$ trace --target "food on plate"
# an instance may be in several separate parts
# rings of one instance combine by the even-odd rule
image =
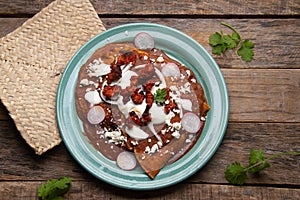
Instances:
[[[124,170],[132,170],[139,167],[153,180],[163,167],[174,162],[179,159],[189,151],[197,141],[200,136],[206,120],[207,113],[210,109],[202,87],[191,70],[169,56],[163,51],[155,47],[155,41],[147,32],[141,32],[136,35],[132,42],[110,43],[96,50],[93,54],[80,69],[76,86],[75,95],[76,111],[83,124],[84,134],[89,142],[106,158],[115,162],[118,167]]]

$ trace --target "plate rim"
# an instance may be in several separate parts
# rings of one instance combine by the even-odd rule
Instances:
[[[63,141],[69,152],[76,161],[91,174],[97,178],[105,182],[115,186],[127,189],[141,190],[145,190],[156,189],[167,187],[173,185],[186,179],[201,169],[213,156],[219,147],[223,140],[227,127],[228,123],[229,111],[229,100],[228,93],[225,81],[221,71],[217,63],[216,62],[204,47],[195,40],[186,34],[178,30],[171,27],[159,24],[153,23],[128,23],[111,28],[97,35],[80,47],[72,57],[68,63],[61,77],[58,87],[57,91],[56,104],[56,112],[57,124]],[[85,50],[91,43],[104,35],[109,35],[109,33],[131,27],[136,27],[136,26],[140,27],[161,28],[166,29],[170,31],[185,37],[204,53],[206,58],[213,64],[213,75],[217,74],[219,78],[218,83],[221,83],[222,88],[219,88],[223,95],[223,100],[222,105],[225,105],[225,110],[221,113],[225,116],[223,116],[223,123],[219,135],[218,139],[216,141],[214,146],[202,163],[198,165],[196,170],[191,173],[189,173],[183,177],[178,177],[178,179],[171,182],[150,187],[151,188],[122,185],[100,177],[89,169],[72,150],[68,143],[66,135],[64,133],[64,126],[62,123],[62,119],[60,114],[61,110],[60,102],[63,95],[60,95],[63,89],[64,89],[62,85],[64,80],[67,75],[68,69],[70,71],[71,65],[81,52]],[[155,180],[150,180],[148,181],[152,182]]]

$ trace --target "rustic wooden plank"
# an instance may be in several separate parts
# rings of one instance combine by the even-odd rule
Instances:
[[[230,69],[223,69],[222,71],[227,85],[230,101],[230,121],[242,121],[275,122],[300,122],[300,101],[296,101],[300,98],[300,69],[289,70],[291,69],[272,70],[268,69],[267,70],[257,69],[240,70]]]
[[[198,1],[191,0],[183,1],[159,0],[153,1],[137,1],[133,2],[129,0],[121,1],[123,0],[111,1],[102,1],[92,0],[91,2],[98,14],[105,15],[203,15],[258,15],[298,15],[300,12],[300,3],[296,0],[285,1],[281,0],[268,0],[264,1],[256,0],[251,1],[247,0],[242,1],[236,0],[218,0],[212,1],[208,0]],[[52,0],[41,1],[37,0],[27,1],[17,0],[15,1],[0,1],[0,14],[35,14],[48,5]]]
[[[229,125],[223,141],[216,153],[203,169],[193,175],[193,176],[184,182],[189,183],[197,183],[228,184],[224,177],[224,172],[227,165],[235,161],[241,162],[243,165],[247,165],[250,148],[261,149],[265,151],[266,156],[285,151],[296,151],[300,152],[299,146],[300,136],[300,123],[229,123]],[[95,178],[82,168],[71,156],[66,149],[64,143],[60,145],[40,156],[35,155],[33,151],[25,142],[17,131],[9,122],[3,121],[0,127],[0,159],[1,163],[0,168],[0,180],[18,181],[25,180],[43,180],[64,175],[72,177],[75,180],[95,180]],[[246,184],[267,185],[276,185],[278,186],[286,184],[293,186],[300,186],[300,169],[299,156],[291,156],[274,159],[270,162],[273,166],[260,174],[260,176],[254,177],[248,180]]]
[[[283,69],[279,70],[261,69],[222,69],[222,70],[228,90],[230,103],[230,115],[229,120],[239,122],[300,122],[300,101],[296,101],[300,98],[300,69]],[[0,109],[0,119],[6,119],[8,118],[6,109]]]
[[[221,68],[300,68],[300,47],[300,20],[296,19],[227,19],[199,19],[195,18],[191,19],[168,19],[152,18],[148,19],[140,18],[136,19],[110,18],[101,18],[107,28],[113,27],[122,24],[137,22],[148,22],[157,23],[169,26],[179,30],[190,36],[197,41],[211,54],[211,48],[208,42],[210,35],[218,31],[223,30],[223,32],[231,34],[231,31],[220,24],[223,21],[236,27],[236,28],[244,39],[251,39],[255,45],[254,51],[255,55],[253,60],[249,63],[244,62],[237,56],[236,51],[228,51],[225,55],[219,56],[213,56]]]
[[[241,34],[243,38],[252,40],[255,44],[254,50],[255,54],[253,61],[249,63],[243,62],[237,55],[235,51],[230,51],[222,56],[214,56],[214,57],[221,68],[282,68],[300,68],[300,20],[296,18],[284,19],[212,19],[190,18],[170,18],[166,19],[158,18],[102,18],[103,23],[108,29],[122,24],[137,22],[151,22],[166,25],[177,29],[187,34],[199,42],[211,55],[211,48],[208,43],[209,36],[217,31],[222,30],[227,33],[231,33],[230,30],[220,25],[221,21],[234,25]],[[4,26],[0,26],[0,37],[1,37],[13,30],[25,20],[24,18],[19,19],[15,18],[10,19],[6,18],[0,18],[0,24],[4,24]]]
[[[207,200],[216,199],[230,200],[235,199],[296,199],[300,196],[300,189],[294,188],[258,187],[245,186],[241,187],[225,185],[201,184],[181,184],[168,188],[152,191],[129,191],[107,186],[96,181],[94,182],[83,182],[73,181],[70,189],[68,193],[64,195],[64,199],[97,199],[106,200],[113,199],[117,200],[132,199],[149,199],[153,200],[174,199],[190,200],[195,199]],[[39,186],[45,182],[37,181],[28,182],[22,181],[19,182],[0,182],[0,198],[3,200],[8,200],[12,199],[16,200],[21,199],[27,200],[37,199],[37,191]]]

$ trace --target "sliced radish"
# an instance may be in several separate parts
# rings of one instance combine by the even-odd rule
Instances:
[[[154,48],[155,44],[154,39],[153,40],[152,36],[145,32],[141,32],[137,34],[134,39],[134,45],[139,49],[145,50],[146,49],[150,49]]]
[[[136,167],[137,163],[136,159],[133,153],[125,151],[122,152],[117,156],[116,163],[118,167],[124,170],[132,170]]]
[[[201,122],[199,117],[195,114],[191,112],[188,112],[184,114],[182,118],[181,123],[183,129],[190,133],[195,133],[199,131],[201,127],[202,122]]]
[[[167,63],[167,64],[163,66],[162,71],[162,72],[164,76],[168,76],[179,77],[180,75],[180,71],[178,65],[174,63]]]
[[[90,109],[87,114],[87,118],[90,123],[93,124],[98,124],[103,121],[105,117],[105,113],[104,109],[100,106],[95,106],[91,108]]]

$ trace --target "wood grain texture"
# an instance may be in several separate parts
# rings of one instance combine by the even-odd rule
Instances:
[[[249,186],[237,187],[226,185],[202,184],[179,184],[173,187],[152,191],[126,191],[106,185],[100,182],[94,182],[82,181],[84,182],[73,181],[70,189],[68,193],[64,195],[64,199],[83,199],[87,200],[96,199],[106,200],[143,199],[159,200],[170,199],[193,200],[199,199],[203,200],[220,199],[241,199],[245,200],[262,199],[280,199],[291,200],[300,195],[300,189],[284,188],[256,187]],[[0,183],[0,198],[3,200],[19,199],[26,200],[30,200],[37,199],[37,192],[39,185],[45,183],[40,181],[22,182],[24,181],[16,182],[4,182],[6,181]]]
[[[300,161],[299,156],[286,156],[269,161],[272,167],[265,170],[256,176],[251,175],[245,186],[239,187],[229,185],[223,176],[227,165],[236,160],[247,166],[250,148],[262,148],[267,156],[284,151],[300,151],[300,19],[300,0],[253,0],[193,0],[181,1],[159,0],[155,1],[109,0],[90,0],[107,29],[127,23],[140,22],[150,22],[170,26],[183,32],[195,39],[211,54],[211,48],[208,43],[209,35],[221,30],[226,33],[232,33],[229,29],[220,25],[221,21],[234,25],[244,39],[251,39],[255,45],[254,51],[255,55],[252,63],[244,63],[233,50],[221,56],[213,56],[220,67],[226,81],[230,100],[230,110],[229,123],[223,141],[213,157],[203,168],[185,181],[170,187],[154,191],[127,191],[117,188],[97,179],[90,174],[74,160],[63,143],[39,157],[24,141],[2,103],[0,103],[0,199],[37,199],[37,188],[48,179],[57,178],[64,175],[73,178],[71,190],[65,195],[65,199],[152,199],[156,200],[171,199],[279,199],[290,200],[300,198]],[[0,0],[0,38],[19,27],[29,18],[54,0],[20,0],[10,1]]]
[[[247,165],[250,148],[261,149],[265,150],[266,156],[285,151],[300,151],[299,140],[300,142],[300,123],[230,123],[222,143],[216,153],[206,166],[186,181],[186,183],[201,183],[226,184],[227,182],[224,177],[224,173],[226,166],[232,162],[237,161],[241,162],[243,165]],[[25,142],[21,137],[15,128],[12,127],[12,121],[3,121],[0,130],[0,160],[2,164],[0,166],[0,180],[20,181],[23,180],[43,180],[64,175],[69,176],[75,180],[83,180],[81,181],[91,180],[95,181],[96,179],[81,167],[71,156],[63,144],[60,145],[40,156],[35,155],[31,148]],[[266,185],[282,185],[286,184],[295,186],[300,185],[300,163],[299,156],[287,156],[270,161],[273,167],[264,171],[258,176],[247,181],[247,184]]]
[[[236,122],[300,122],[300,101],[296,101],[300,98],[300,69],[287,69],[281,70],[259,69],[222,69],[222,70],[228,90],[230,105],[230,113],[229,120]],[[2,105],[0,119],[6,119],[9,117],[4,114],[5,110]]]
[[[168,18],[164,19],[160,18],[101,18],[106,28],[108,29],[122,24],[138,22],[151,22],[169,26],[179,30],[185,33],[193,38],[197,41],[211,54],[211,48],[208,43],[209,36],[217,31],[223,30],[226,33],[231,33],[231,31],[225,27],[220,25],[221,21],[234,25],[244,39],[251,39],[255,45],[254,51],[255,55],[253,61],[249,63],[243,62],[236,53],[236,51],[228,51],[225,55],[219,56],[213,56],[221,68],[237,68],[246,69],[251,68],[288,69],[300,69],[300,20],[296,18],[284,19],[212,19],[190,18]],[[17,19],[19,18],[0,18],[0,24],[5,24],[0,27],[0,37],[12,31],[23,22],[27,19],[25,18]]]
[[[98,14],[103,15],[224,15],[222,14],[231,15],[261,15],[259,16],[268,15],[296,15],[300,13],[300,2],[296,0],[285,1],[287,0],[267,0],[263,1],[259,0],[246,0],[242,1],[236,0],[201,0],[203,1],[195,0],[180,1],[164,0],[137,1],[125,0],[106,1],[90,0]],[[48,5],[53,0],[38,1],[40,0],[33,0],[21,1],[23,0],[8,1],[2,0],[0,3],[0,14],[35,14]]]

